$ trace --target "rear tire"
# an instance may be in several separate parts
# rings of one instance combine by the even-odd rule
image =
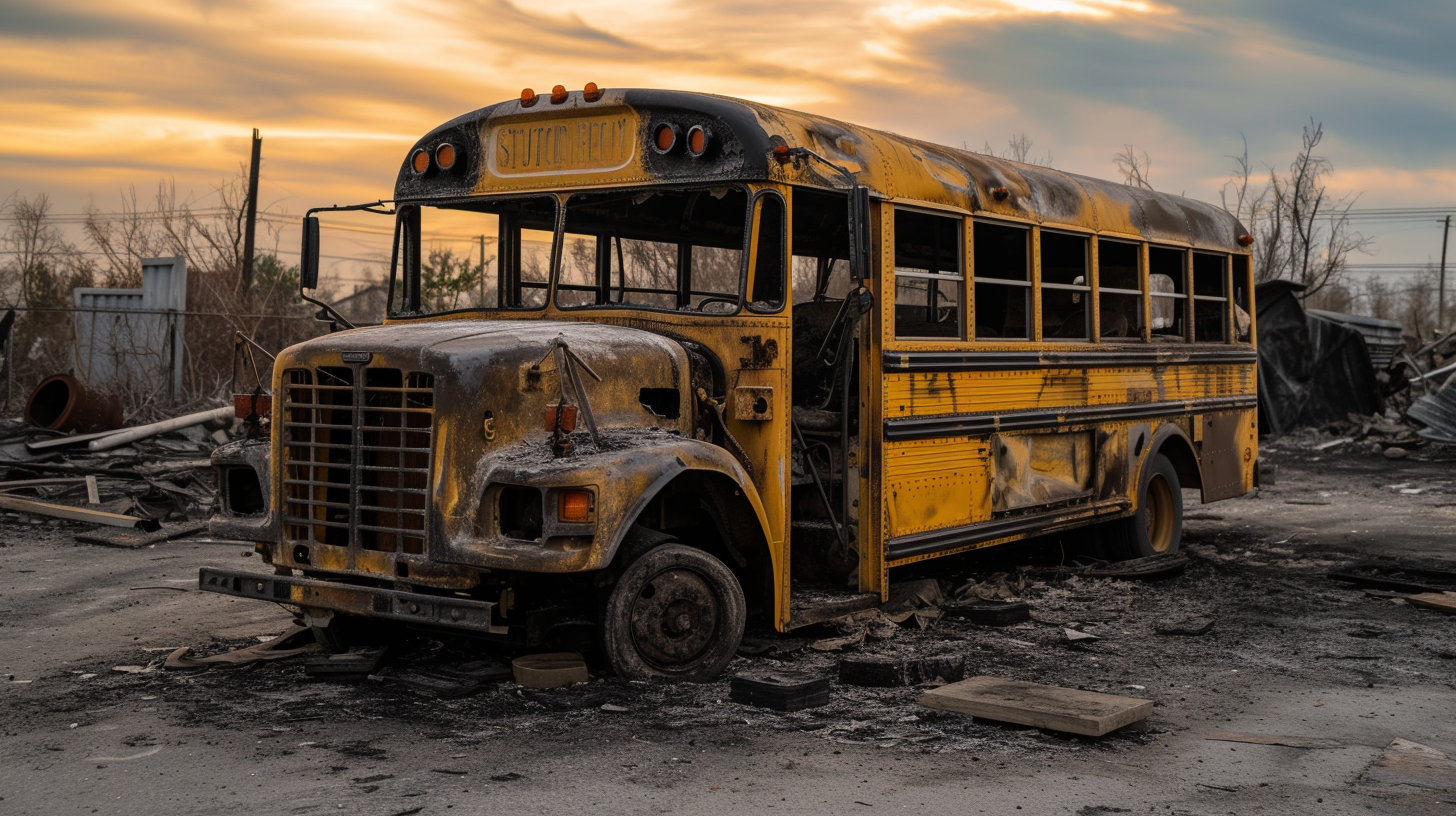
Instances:
[[[1176,471],[1169,458],[1156,453],[1144,468],[1141,476],[1137,498],[1138,508],[1134,516],[1107,524],[1107,555],[1113,560],[1126,560],[1157,555],[1176,553],[1181,545],[1182,509],[1182,492]]]
[[[617,580],[603,608],[601,626],[604,652],[616,674],[628,679],[654,679],[684,682],[706,682],[717,678],[734,657],[743,635],[746,617],[745,597],[736,576],[719,560],[706,552],[671,542],[653,548],[629,564]]]

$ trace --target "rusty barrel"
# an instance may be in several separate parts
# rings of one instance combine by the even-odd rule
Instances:
[[[62,431],[96,432],[114,430],[123,426],[122,405],[119,396],[108,392],[90,389],[74,377],[64,374],[56,374],[42,381],[31,395],[25,409],[25,418],[28,423],[41,427]]]

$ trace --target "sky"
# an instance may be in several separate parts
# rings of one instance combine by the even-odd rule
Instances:
[[[252,127],[264,134],[261,206],[296,216],[311,206],[387,198],[400,162],[418,136],[461,113],[519,95],[522,87],[657,87],[712,92],[805,110],[952,146],[1005,148],[1008,138],[1023,132],[1057,169],[1117,179],[1112,157],[1128,143],[1150,154],[1153,187],[1215,203],[1245,139],[1255,167],[1288,165],[1311,116],[1326,127],[1322,153],[1335,164],[1332,191],[1357,193],[1359,207],[1456,206],[1456,50],[1446,41],[1456,29],[1456,3],[1443,0],[990,0],[630,0],[555,0],[534,4],[494,0],[0,0],[0,197],[47,193],[58,213],[117,209],[129,187],[146,197],[164,179],[205,207],[213,188],[246,161]],[[1440,255],[1440,227],[1434,224],[1361,225],[1377,238],[1371,262],[1420,262]]]

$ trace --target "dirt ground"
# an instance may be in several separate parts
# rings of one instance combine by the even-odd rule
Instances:
[[[386,671],[381,679],[342,683],[310,679],[299,658],[232,670],[173,672],[155,668],[178,645],[206,655],[257,642],[291,626],[282,608],[195,591],[198,566],[260,564],[239,546],[178,541],[130,551],[74,543],[83,526],[5,514],[0,525],[0,814],[139,813],[443,814],[448,813],[864,813],[1111,814],[1456,813],[1456,773],[1444,774],[1439,758],[1403,772],[1381,756],[1393,739],[1404,739],[1456,756],[1456,619],[1328,579],[1331,569],[1359,561],[1396,561],[1456,569],[1456,450],[1427,447],[1398,462],[1348,445],[1320,452],[1310,436],[1267,441],[1264,454],[1280,466],[1279,483],[1245,498],[1204,506],[1185,493],[1185,574],[1153,583],[1098,579],[1054,570],[1069,541],[1047,541],[938,562],[896,579],[939,576],[948,590],[1001,573],[1025,582],[1033,620],[997,629],[947,617],[926,629],[877,627],[863,645],[832,653],[804,648],[810,637],[752,634],[760,655],[738,658],[729,673],[774,666],[834,677],[846,654],[964,654],[971,672],[1154,699],[1149,720],[1099,739],[1073,737],[929,710],[916,704],[921,688],[863,688],[834,682],[829,706],[785,714],[729,702],[728,682],[677,686],[621,682],[594,666],[591,682],[568,690],[534,691],[501,681],[461,699],[440,699]],[[401,651],[401,665],[454,665],[501,656],[423,637]],[[1321,737],[1329,747],[1312,749],[1208,740],[1213,731]],[[1158,635],[1171,624],[1199,617],[1215,624],[1203,635]],[[1066,627],[1096,634],[1099,641],[1067,643]]]

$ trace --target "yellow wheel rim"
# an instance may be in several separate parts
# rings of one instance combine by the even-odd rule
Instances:
[[[1145,499],[1146,530],[1149,543],[1154,551],[1158,553],[1166,552],[1172,544],[1174,521],[1174,502],[1171,485],[1161,473],[1153,473],[1148,483]]]

